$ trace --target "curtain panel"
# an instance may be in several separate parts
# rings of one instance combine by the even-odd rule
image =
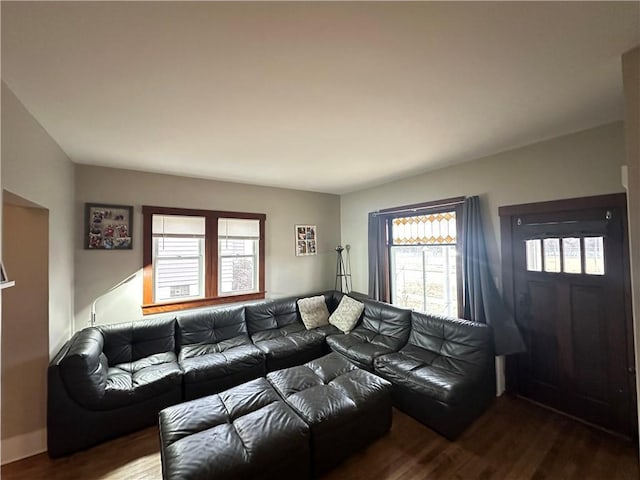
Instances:
[[[504,355],[524,352],[526,348],[513,316],[507,309],[497,288],[490,271],[481,217],[479,196],[465,198],[463,209],[463,225],[461,235],[461,247],[463,275],[463,318],[490,325],[493,331],[496,355]]]
[[[388,254],[386,248],[386,216],[374,213],[369,213],[368,222],[368,269],[369,273],[368,294],[373,299],[389,303],[390,302],[389,269]]]

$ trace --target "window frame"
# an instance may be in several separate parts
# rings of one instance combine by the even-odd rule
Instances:
[[[265,232],[266,214],[256,213],[238,212],[153,206],[143,206],[143,298],[142,311],[143,315],[174,311],[205,306],[261,299],[265,299]],[[154,302],[153,294],[154,286],[153,257],[153,238],[152,219],[153,215],[163,215],[196,216],[205,218],[204,263],[204,297],[200,298],[165,302]],[[218,295],[218,269],[219,263],[218,240],[218,218],[226,218],[259,220],[258,259],[258,292]]]
[[[463,307],[464,291],[463,280],[461,247],[462,233],[462,210],[464,197],[457,197],[442,200],[402,206],[378,211],[384,220],[385,244],[383,250],[385,257],[381,262],[386,271],[387,284],[386,287],[387,291],[386,296],[392,304],[393,278],[391,263],[391,247],[400,245],[393,245],[392,232],[392,223],[394,219],[413,216],[428,215],[455,211],[456,215],[456,281],[458,318],[463,318],[464,311]]]

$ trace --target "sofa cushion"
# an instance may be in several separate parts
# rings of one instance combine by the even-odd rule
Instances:
[[[184,381],[190,383],[196,383],[233,375],[253,368],[264,363],[265,355],[260,349],[253,345],[240,345],[215,353],[211,353],[187,357],[181,357],[180,363],[184,373]]]
[[[326,304],[330,313],[334,312],[340,302],[342,298],[345,294],[342,292],[333,290],[322,293],[325,298]]]
[[[180,385],[182,381],[182,374],[174,352],[167,352],[146,357],[135,361],[118,364],[108,368],[106,388],[104,398],[100,405],[100,410],[115,408],[146,400],[170,391]]]
[[[296,324],[304,327],[299,318],[296,303],[297,298],[285,298],[276,300],[245,306],[245,312],[249,334],[253,336],[256,332],[280,328],[293,324]]]
[[[313,346],[319,346],[323,344],[324,340],[324,336],[316,332],[303,331],[255,342],[256,346],[266,353],[268,357],[280,358],[288,356],[295,352],[309,348]]]
[[[361,327],[358,327],[349,334],[333,335],[326,337],[326,342],[332,350],[339,353],[355,363],[359,366],[368,370],[373,370],[373,362],[376,357],[389,353],[394,352],[393,345],[395,344],[394,339],[376,333]]]
[[[346,295],[345,294],[336,309],[329,318],[329,323],[335,326],[343,332],[346,333],[350,332],[356,325],[364,309],[364,305],[360,302]]]
[[[411,318],[411,333],[406,348],[402,348],[406,356],[417,355],[421,359],[428,357],[427,364],[461,374],[469,374],[482,375],[485,371],[494,369],[493,339],[488,325],[459,319],[442,318],[413,311]],[[409,349],[411,345],[417,349]]]
[[[178,345],[181,350],[186,345],[192,345],[196,344],[205,345],[209,345],[214,344],[237,337],[247,336],[247,329],[245,319],[245,311],[243,307],[233,307],[231,308],[219,308],[207,310],[190,312],[182,314],[177,317],[178,331]]]
[[[179,359],[181,363],[188,358],[204,355],[224,352],[237,347],[249,346],[253,345],[250,338],[246,335],[239,335],[239,336],[223,340],[217,343],[184,345],[180,350]]]
[[[175,352],[175,318],[158,318],[152,319],[139,320],[132,322],[121,323],[97,327],[104,336],[104,352],[108,359],[110,365],[114,365],[133,361],[159,353]]]
[[[302,321],[307,329],[313,329],[328,324],[329,314],[324,294],[317,296],[299,299],[297,303]]]
[[[254,344],[265,353],[267,370],[271,371],[303,363],[319,356],[324,352],[325,333],[315,330],[308,330],[300,323],[294,323],[283,327],[257,332],[252,337]]]
[[[406,344],[411,330],[411,311],[399,308],[392,305],[369,299],[363,299],[364,307],[364,311],[360,327],[366,329],[384,337],[384,339],[373,343],[378,343],[397,351]]]
[[[251,335],[251,340],[255,343],[262,342],[268,340],[275,339],[300,332],[305,332],[307,331],[302,323],[293,323],[279,328],[275,328],[256,332]]]
[[[333,325],[329,324],[315,328],[314,332],[322,334],[325,338],[330,335],[338,335],[343,334],[343,332]]]
[[[474,391],[482,377],[464,374],[432,365],[433,357],[430,352],[423,351],[425,355],[421,358],[417,348],[413,347],[402,351],[380,356],[374,360],[375,372],[398,386],[402,386],[417,393],[449,405],[456,405],[465,401]]]

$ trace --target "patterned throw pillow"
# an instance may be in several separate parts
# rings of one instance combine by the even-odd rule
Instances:
[[[313,329],[328,324],[329,313],[326,304],[324,295],[317,296],[299,299],[297,302],[302,320],[307,330]]]
[[[348,333],[354,328],[360,317],[364,309],[364,304],[346,295],[344,295],[339,305],[329,318],[329,323],[335,326],[343,332]]]

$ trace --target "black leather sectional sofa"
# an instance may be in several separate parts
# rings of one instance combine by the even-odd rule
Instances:
[[[334,350],[356,365],[391,381],[393,401],[398,407],[451,440],[481,414],[495,396],[495,376],[492,338],[488,326],[465,321],[428,316],[360,297],[365,308],[355,329],[345,335],[331,324],[308,331],[301,320],[295,297],[228,308],[211,308],[186,312],[173,316],[83,329],[72,337],[50,363],[48,371],[48,450],[51,457],[63,456],[157,423],[159,410],[183,401],[220,392],[273,371],[305,363]],[[344,294],[333,291],[323,293],[329,312],[335,310]]]

